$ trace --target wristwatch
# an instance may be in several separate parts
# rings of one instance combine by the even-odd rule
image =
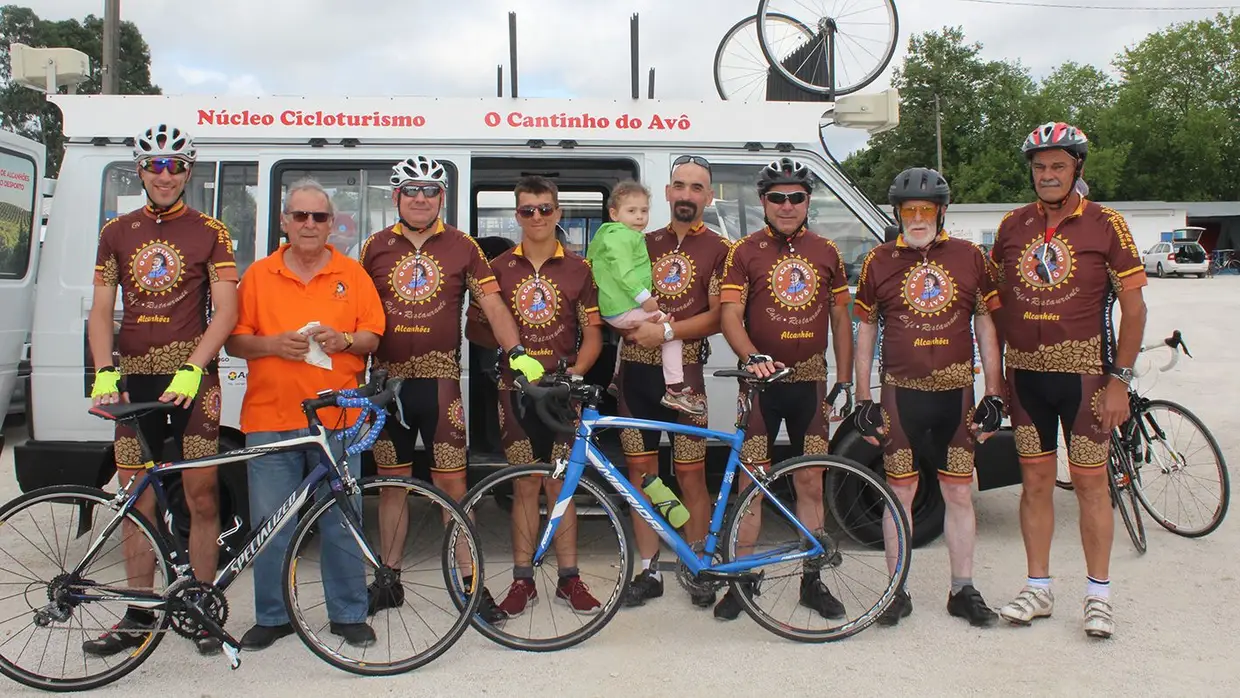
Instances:
[[[664,331],[663,336],[665,341],[671,341],[674,337],[674,333],[671,325],[668,321],[663,323]]]
[[[342,332],[342,336],[345,342],[344,350],[347,350],[353,345],[354,341],[353,335],[349,332]]]
[[[507,352],[507,356],[510,360],[518,356],[526,354],[526,350],[524,346],[520,344],[518,344],[513,347]]]
[[[1134,373],[1132,368],[1117,368],[1113,367],[1108,372],[1111,376],[1115,377],[1127,385],[1130,385],[1134,377]]]

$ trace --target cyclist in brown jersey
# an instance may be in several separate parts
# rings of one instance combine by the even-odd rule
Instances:
[[[148,204],[108,222],[100,233],[94,279],[95,290],[88,322],[88,337],[96,371],[92,395],[94,404],[159,401],[174,403],[184,409],[155,413],[140,420],[138,425],[156,460],[161,459],[166,436],[179,440],[185,460],[217,454],[221,398],[216,358],[237,321],[237,274],[230,234],[221,222],[188,207],[182,199],[197,153],[189,134],[173,126],[161,123],[136,136],[133,154]],[[217,570],[219,525],[216,467],[183,471],[182,482],[191,519],[188,551],[193,574],[198,581],[211,582]],[[130,608],[112,631],[82,645],[87,654],[106,657],[143,644],[155,619],[148,611]],[[134,427],[117,424],[114,451],[120,484],[127,484],[146,467]],[[127,529],[124,564],[131,586],[149,588],[153,585],[154,553]],[[123,321],[117,340],[121,366],[113,366],[113,310],[118,290],[122,291]],[[156,520],[154,494],[148,490],[139,500],[138,509],[151,521]],[[205,636],[196,642],[201,653],[219,652],[220,641]]]

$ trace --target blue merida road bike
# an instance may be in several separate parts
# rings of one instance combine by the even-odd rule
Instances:
[[[168,628],[189,639],[218,638],[233,670],[239,666],[240,643],[223,628],[228,616],[227,590],[277,533],[303,514],[289,541],[282,574],[284,601],[292,627],[310,650],[334,667],[362,675],[392,675],[419,667],[444,653],[463,633],[482,596],[466,589],[466,596],[448,601],[449,589],[459,590],[461,577],[482,571],[474,530],[458,503],[428,483],[404,477],[353,478],[346,463],[375,442],[399,383],[377,369],[365,387],[325,393],[301,403],[311,434],[196,459],[153,465],[114,494],[85,486],[53,486],[29,492],[0,507],[0,672],[27,686],[54,691],[88,690],[116,681],[138,667],[155,651]],[[185,543],[171,518],[164,479],[175,474],[287,451],[318,451],[321,460],[270,516],[252,527],[251,535],[211,583],[194,579]],[[408,601],[409,621],[374,622],[377,638],[371,647],[354,648],[335,635],[334,625],[360,619],[332,617],[333,611],[348,612],[341,599],[350,597],[365,612],[367,580],[372,573],[380,585],[403,579],[383,559],[376,526],[364,526],[361,496],[390,491],[407,501],[406,514],[422,516],[407,529],[430,540],[414,556],[431,563],[423,570],[405,560],[403,582],[420,587],[418,601]],[[357,422],[333,437],[346,441],[357,438],[338,460],[316,410],[330,407],[361,409]],[[97,405],[90,413],[113,421],[130,422],[180,408],[168,402]],[[109,657],[87,652],[82,643],[112,629],[136,638],[130,647]],[[165,514],[162,530],[139,510],[139,498],[149,487]],[[152,619],[142,627],[109,628],[120,616],[136,609]],[[151,450],[139,431],[144,460],[151,463]],[[414,640],[410,627],[430,633],[430,639]],[[445,598],[439,605],[427,597],[437,587]],[[446,548],[449,520],[454,548]],[[323,556],[325,574],[316,568]]]
[[[493,622],[475,614],[473,626],[494,641],[513,649],[540,651],[560,650],[586,640],[608,623],[625,600],[634,567],[630,520],[620,512],[625,502],[680,560],[673,575],[701,607],[709,606],[720,589],[728,585],[750,616],[764,628],[793,641],[818,642],[842,639],[865,629],[886,609],[905,580],[910,558],[909,525],[899,502],[885,480],[857,462],[829,455],[808,455],[789,459],[764,469],[754,464],[744,440],[755,393],[792,372],[786,368],[763,380],[744,370],[720,370],[713,375],[738,379],[741,389],[735,433],[727,433],[691,425],[600,415],[601,388],[568,375],[562,368],[535,385],[518,378],[523,407],[531,402],[540,421],[559,435],[557,463],[512,466],[492,474],[468,492],[463,506],[475,520],[491,586],[513,583],[500,605],[506,616]],[[703,540],[692,546],[665,518],[674,502],[650,501],[611,462],[594,440],[601,431],[609,428],[662,431],[720,441],[731,450],[708,526],[697,525]],[[882,541],[858,541],[845,523],[857,520],[857,513],[827,506],[843,486],[856,493],[855,508],[880,507],[887,515],[890,546],[886,552]],[[822,585],[841,605],[828,610],[821,602]],[[735,504],[728,507],[738,471],[744,474]],[[622,440],[631,445],[638,432],[622,432]],[[520,447],[509,449],[509,460],[521,457]],[[532,439],[535,429],[520,414]],[[773,434],[780,425],[767,423]]]

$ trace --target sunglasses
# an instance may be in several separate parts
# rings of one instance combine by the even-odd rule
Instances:
[[[931,219],[937,217],[937,207],[933,205],[920,205],[916,206],[901,206],[899,210],[902,218],[906,220],[915,220],[919,214],[922,218]]]
[[[286,213],[297,223],[305,223],[308,219],[312,218],[314,222],[320,224],[328,222],[332,218],[332,214],[328,212],[312,211],[290,211]]]
[[[695,164],[704,168],[709,172],[711,171],[711,165],[706,159],[699,156],[691,155],[683,155],[676,158],[672,164],[673,169],[683,164]]]
[[[532,218],[537,211],[542,217],[548,217],[558,208],[554,205],[550,204],[542,204],[536,207],[532,205],[523,206],[517,209],[517,213],[524,218]]]
[[[808,194],[804,192],[796,192],[788,193],[771,191],[765,195],[765,199],[769,202],[775,205],[781,205],[786,202],[796,205],[803,203],[808,199]]]
[[[400,193],[411,198],[415,197],[419,192],[426,198],[433,198],[439,195],[442,191],[442,187],[437,184],[406,184],[399,188]]]
[[[146,158],[139,163],[140,168],[148,172],[155,174],[159,174],[166,171],[173,175],[178,175],[184,173],[189,169],[189,165],[185,161],[174,158]]]

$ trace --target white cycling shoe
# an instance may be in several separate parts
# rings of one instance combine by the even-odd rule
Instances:
[[[1017,597],[999,610],[999,615],[1008,622],[1019,625],[1029,625],[1034,619],[1042,617],[1051,617],[1055,598],[1049,589],[1026,586],[1017,596]]]
[[[1084,604],[1084,630],[1088,636],[1098,638],[1110,638],[1114,631],[1114,621],[1112,613],[1112,607],[1108,599],[1096,596],[1086,596]]]

